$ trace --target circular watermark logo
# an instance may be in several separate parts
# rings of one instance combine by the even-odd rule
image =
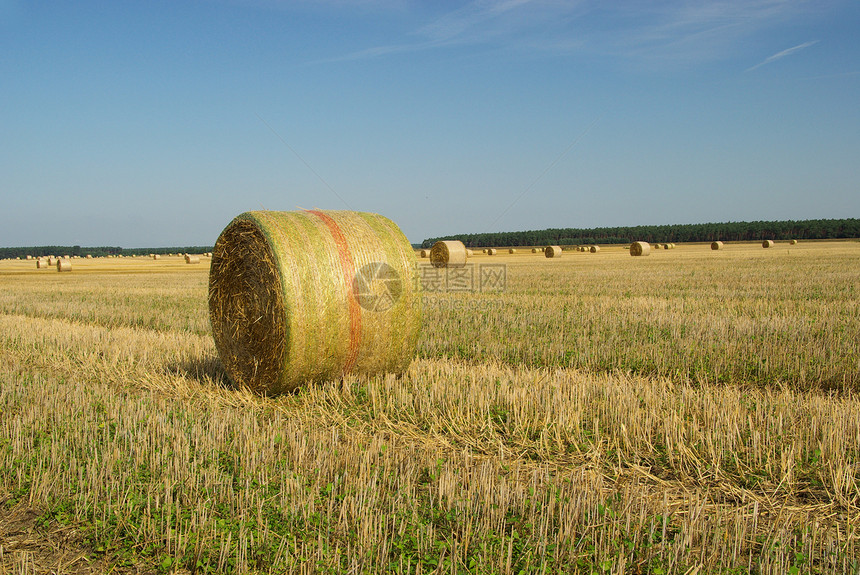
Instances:
[[[402,295],[403,285],[400,276],[394,268],[383,262],[372,262],[359,269],[354,278],[353,287],[355,296],[360,306],[368,311],[381,312],[386,311],[392,307]]]

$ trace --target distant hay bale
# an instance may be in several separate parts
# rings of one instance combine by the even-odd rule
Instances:
[[[72,271],[72,264],[71,260],[67,258],[57,259],[56,267],[58,272],[68,272]]]
[[[330,380],[349,374],[403,373],[414,356],[420,330],[420,294],[417,288],[417,257],[408,240],[393,222],[377,214],[346,211],[315,211],[281,212],[254,211],[238,215],[222,232],[215,245],[209,277],[209,309],[213,335],[220,358],[233,382],[264,394],[283,393],[312,382]]]
[[[795,245],[799,242],[795,239],[791,239],[789,242],[790,245]]]
[[[486,250],[487,255],[491,255],[490,256],[498,254],[497,253],[497,249],[493,248],[490,248]]]
[[[546,258],[560,258],[562,255],[562,247],[555,245],[549,245],[551,246],[546,246],[544,250],[544,254]]]
[[[46,269],[50,266],[47,259],[44,259],[40,258],[36,260],[36,265],[37,269]]]
[[[420,256],[421,258],[425,258],[429,257],[430,253],[430,250],[428,249],[421,249],[420,252]]]
[[[531,251],[531,253],[535,254],[539,252],[540,251],[536,248],[532,248]]]
[[[57,261],[57,259],[53,256],[49,256],[47,260],[48,266],[53,267],[56,265]]]
[[[185,260],[186,264],[199,264],[200,262],[200,257],[198,256],[194,256],[187,254],[185,256]]]
[[[589,249],[590,253],[597,253],[600,251],[600,247],[596,245],[592,245]]]
[[[33,256],[31,255],[26,255],[26,260],[32,260],[33,258]]]
[[[663,244],[662,247],[663,249],[667,250],[671,249],[670,244],[666,243],[668,244]]]
[[[93,259],[93,256],[91,254],[87,254],[85,257],[85,259]]]
[[[472,249],[467,249],[467,257],[471,257],[475,254],[474,253]]]
[[[158,254],[152,254],[152,259],[156,260],[160,259],[160,255]]]
[[[508,250],[509,254],[515,254],[517,250],[513,248],[511,248]]]
[[[637,257],[642,256],[646,256],[650,255],[651,250],[651,246],[648,242],[640,241],[636,241],[631,243],[629,250],[631,255]]]
[[[769,248],[773,246],[774,245],[774,241],[772,240],[764,240],[762,243],[762,247],[765,248]]]
[[[722,250],[724,245],[722,241],[715,241],[711,243],[711,250]]]
[[[455,241],[438,241],[432,247],[430,253],[430,261],[433,266],[437,268],[450,267],[460,267],[465,266],[468,255],[465,247],[462,242],[454,240]]]

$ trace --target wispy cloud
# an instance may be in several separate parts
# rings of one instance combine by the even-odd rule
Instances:
[[[801,44],[781,51],[770,56],[761,62],[747,69],[747,72],[754,70],[802,50],[812,46],[818,43],[818,39],[814,41],[809,41]]]
[[[809,9],[809,2],[802,0],[714,0],[700,3],[678,0],[656,3],[623,0],[607,3],[596,0],[472,0],[455,9],[418,22],[410,29],[394,31],[391,43],[368,47],[333,59],[346,60],[373,58],[396,53],[431,50],[455,46],[493,46],[513,50],[565,53],[584,52],[637,61],[699,62],[724,58],[736,52],[742,44],[740,40],[797,18]],[[776,54],[753,68],[763,65],[815,44],[810,42]]]

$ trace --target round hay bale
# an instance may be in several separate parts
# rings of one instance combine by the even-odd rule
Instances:
[[[772,240],[764,240],[762,243],[762,247],[765,248],[769,248],[773,246],[774,245],[774,241]]]
[[[31,255],[26,255],[26,258],[24,259],[28,260],[28,261],[33,259],[33,256]]]
[[[47,269],[49,266],[48,261],[45,259],[40,258],[36,260],[36,265],[37,269]]]
[[[662,247],[663,249],[667,250],[671,249],[670,244],[666,243],[668,244],[663,244]]]
[[[185,260],[186,264],[199,264],[200,262],[200,257],[198,256],[194,256],[187,254],[185,256]]]
[[[160,255],[158,254],[153,254],[152,257],[152,259],[156,260],[160,259]]]
[[[493,248],[490,248],[486,250],[487,255],[491,255],[490,256],[498,254],[497,253],[497,249]]]
[[[538,253],[538,249],[536,248],[532,248],[531,251],[531,253],[536,254],[534,253]]]
[[[597,253],[600,251],[600,247],[596,245],[592,245],[589,249],[590,253]]]
[[[467,249],[467,257],[471,257],[475,254],[474,253],[472,249]]]
[[[48,266],[52,267],[56,266],[57,260],[58,259],[53,256],[49,256],[47,260]]]
[[[429,257],[430,253],[430,250],[428,249],[421,249],[420,252],[420,256],[421,258],[425,258]]]
[[[482,253],[486,254],[488,253],[488,249],[484,248],[483,250],[482,248]]]
[[[789,242],[790,245],[795,245],[799,242],[795,239],[791,239]]]
[[[347,374],[403,373],[414,355],[421,327],[416,254],[399,228],[385,217],[370,213],[314,210],[299,212],[250,211],[239,215],[221,233],[214,248],[209,279],[209,307],[213,336],[221,360],[233,381],[262,394],[284,393],[307,383],[335,379]]]
[[[715,241],[711,243],[711,250],[718,250],[723,249],[723,245],[724,245],[722,241]]]
[[[465,266],[468,255],[465,247],[462,242],[454,240],[455,241],[438,241],[432,247],[430,253],[430,261],[433,266],[437,268],[452,267],[460,267]]]
[[[517,250],[513,248],[510,248],[508,251],[509,254],[515,254]]]
[[[560,258],[562,255],[562,247],[555,245],[547,246],[544,250],[544,254],[546,258]]]
[[[72,264],[71,260],[67,258],[57,259],[56,267],[58,272],[68,272],[72,271]]]
[[[640,241],[632,242],[629,249],[631,256],[646,256],[650,255],[651,250],[651,246],[648,242]]]

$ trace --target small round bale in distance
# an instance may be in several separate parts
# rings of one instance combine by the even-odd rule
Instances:
[[[433,266],[437,268],[452,267],[460,267],[465,266],[468,256],[466,248],[462,242],[454,240],[455,241],[437,241],[432,247],[430,253],[430,261]]]
[[[425,258],[429,257],[430,253],[430,250],[428,249],[421,249],[419,254],[421,258]]]
[[[769,248],[773,246],[774,245],[774,241],[772,240],[764,240],[762,243],[762,247],[765,248]]]
[[[597,253],[600,251],[600,247],[596,245],[592,245],[589,249],[590,253]]]
[[[631,256],[646,256],[650,255],[651,250],[651,246],[648,242],[640,241],[632,242],[629,249]]]
[[[471,249],[467,249],[467,257],[472,257],[474,255],[474,251]]]
[[[46,259],[39,258],[38,260],[37,258],[36,265],[37,269],[46,269],[49,267],[48,262]]]
[[[486,250],[487,255],[496,255],[497,253],[497,249],[493,248],[490,248]]]
[[[560,258],[562,255],[562,247],[555,245],[546,246],[544,250],[544,254],[546,258]]]
[[[723,242],[721,241],[715,241],[711,243],[711,250],[719,250],[723,248]]]
[[[199,264],[200,262],[200,257],[195,255],[186,254],[185,256],[185,260],[186,264]]]
[[[70,259],[65,258],[57,259],[56,267],[58,272],[72,272],[72,263]]]
[[[298,212],[253,211],[240,214],[224,229],[215,245],[209,277],[209,312],[215,344],[227,372],[236,383],[263,394],[287,392],[307,383],[336,379],[345,374],[403,373],[414,355],[420,331],[420,294],[417,288],[417,258],[408,240],[395,223],[380,215],[360,212],[314,210]]]
[[[789,242],[790,245],[795,245],[799,242],[795,239],[791,239]]]

